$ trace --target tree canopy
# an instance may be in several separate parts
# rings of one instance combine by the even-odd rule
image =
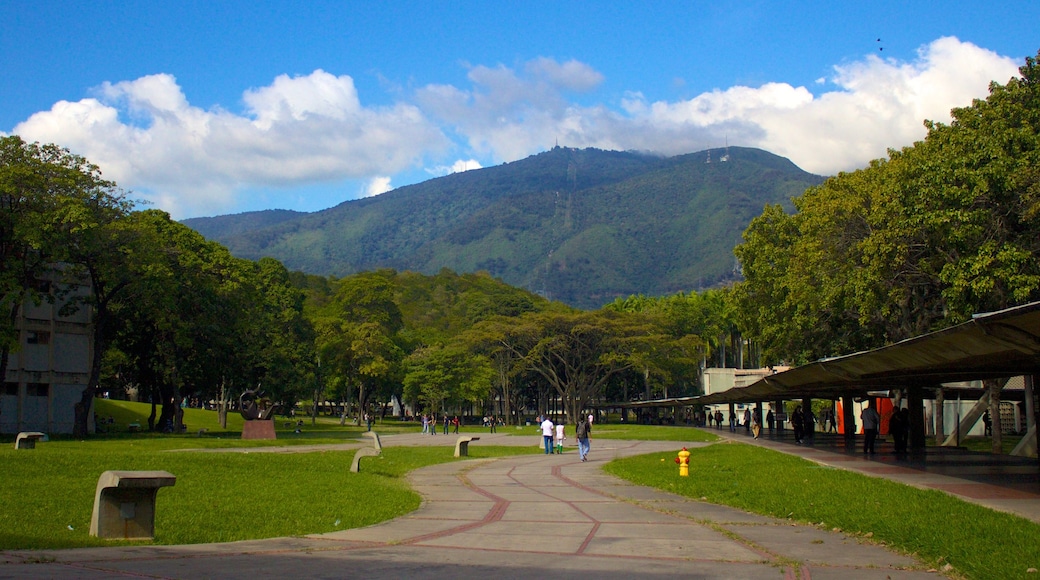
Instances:
[[[872,162],[868,168],[835,176],[796,199],[794,215],[771,205],[748,226],[737,252],[745,279],[734,289],[741,320],[748,332],[762,341],[771,359],[798,362],[874,347],[961,322],[975,312],[990,311],[1040,298],[1040,223],[1037,219],[1040,195],[1040,68],[1035,58],[1028,58],[1020,73],[1005,84],[991,83],[989,98],[953,110],[951,124],[927,122],[927,138]]]

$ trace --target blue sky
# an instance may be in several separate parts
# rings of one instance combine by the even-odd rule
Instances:
[[[63,145],[100,165],[107,177],[178,218],[272,208],[312,211],[451,172],[516,160],[560,144],[678,154],[729,144],[760,147],[788,157],[809,171],[824,174],[853,169],[924,136],[923,119],[947,120],[949,109],[986,96],[989,80],[1004,82],[1040,47],[1040,2],[1005,2],[985,7],[979,2],[540,2],[214,2],[84,2],[0,2],[0,71],[0,132]]]

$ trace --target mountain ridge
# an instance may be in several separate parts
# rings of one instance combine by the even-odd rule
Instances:
[[[503,165],[444,176],[311,213],[259,212],[184,220],[185,224],[244,258],[275,257],[291,268],[314,274],[341,276],[378,267],[433,274],[445,267],[460,272],[486,271],[506,282],[582,308],[595,308],[616,297],[640,293],[654,295],[706,288],[733,278],[733,250],[745,226],[768,204],[781,203],[790,210],[790,199],[824,179],[800,170],[789,160],[758,149],[730,147],[665,158],[639,153],[557,147],[542,153]]]

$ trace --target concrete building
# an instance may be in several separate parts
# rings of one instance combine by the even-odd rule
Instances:
[[[24,304],[15,325],[19,333],[19,346],[10,353],[7,371],[0,390],[0,433],[17,433],[21,431],[38,431],[55,434],[72,433],[74,424],[74,408],[88,382],[92,348],[90,320],[90,308],[84,305],[71,313],[62,313],[62,307],[75,297],[82,298],[88,291],[87,286],[74,287],[65,298],[52,304],[45,301],[38,305],[28,302]]]

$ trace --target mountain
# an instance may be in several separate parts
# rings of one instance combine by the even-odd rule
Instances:
[[[636,153],[558,147],[516,162],[449,175],[313,213],[261,212],[185,220],[185,224],[228,247],[235,255],[252,259],[272,255],[290,268],[316,274],[342,276],[359,271],[385,267],[431,274],[445,268],[461,272],[486,271],[506,282],[581,308],[596,308],[620,296],[635,294],[659,295],[709,287],[734,278],[734,248],[747,224],[768,204],[781,203],[790,208],[790,199],[824,178],[804,172],[788,160],[758,149],[732,147],[666,158]]]

